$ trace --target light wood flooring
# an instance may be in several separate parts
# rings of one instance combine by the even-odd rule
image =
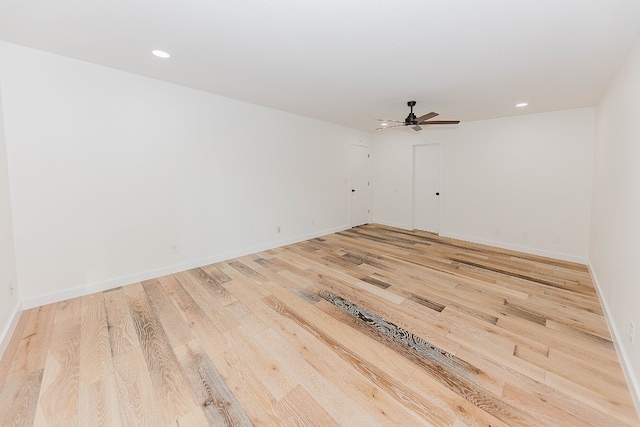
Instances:
[[[367,225],[327,236],[79,298],[24,311],[0,366],[0,426],[216,426],[220,425],[415,426],[640,426],[591,278],[585,266],[457,241],[422,232],[410,232],[377,225]]]

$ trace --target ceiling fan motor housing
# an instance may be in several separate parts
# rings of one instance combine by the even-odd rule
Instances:
[[[416,104],[416,101],[408,101],[407,104],[410,108],[410,114],[406,117],[405,122],[406,125],[417,125],[417,118],[415,114],[413,112],[413,108]]]
[[[416,117],[414,113],[410,113],[406,118],[405,120],[405,124],[408,125],[417,125],[417,122]]]

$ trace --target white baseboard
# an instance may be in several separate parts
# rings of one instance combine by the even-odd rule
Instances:
[[[469,242],[481,244],[524,253],[571,262],[583,264],[588,264],[588,260],[586,258],[544,250],[527,247],[496,241],[466,236],[453,233],[440,233],[441,236],[455,239]]]
[[[8,346],[14,332],[19,319],[20,315],[22,311],[22,305],[20,301],[18,301],[2,331],[0,331],[0,360]]]
[[[640,416],[640,379],[637,373],[634,372],[629,355],[625,352],[623,347],[618,343],[622,343],[625,335],[620,333],[620,329],[615,322],[610,310],[608,304],[594,270],[589,262],[588,266],[599,300],[604,312],[604,316],[610,333],[613,338],[614,345],[617,353],[621,361],[622,368],[638,415]]]
[[[191,269],[267,250],[334,233],[348,229],[351,226],[345,225],[343,226],[316,232],[301,236],[275,241],[265,244],[224,253],[204,258],[193,260],[170,266],[120,277],[101,282],[87,284],[79,287],[23,299],[22,304],[22,309],[28,309],[40,306],[115,288]]]

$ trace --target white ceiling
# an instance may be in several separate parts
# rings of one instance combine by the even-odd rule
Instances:
[[[640,28],[640,0],[407,0],[399,2],[373,0],[0,0],[0,40],[59,54],[273,108],[366,130],[374,130],[376,117],[402,119],[408,114],[407,100],[417,100],[416,115],[437,111],[442,119],[474,120],[595,105],[623,60]],[[152,49],[162,49],[173,55],[167,61],[151,56]],[[527,109],[515,109],[515,102],[529,101]]]

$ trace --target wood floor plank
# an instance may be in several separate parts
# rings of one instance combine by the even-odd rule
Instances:
[[[227,343],[225,338],[222,333],[218,328],[211,320],[203,309],[194,299],[198,295],[189,293],[182,285],[178,277],[169,277],[160,279],[164,285],[167,293],[179,308],[182,314],[184,323],[188,324],[194,334],[199,340],[209,355],[224,351]],[[208,307],[203,304],[204,310]]]
[[[73,298],[71,299],[62,301],[57,304],[56,305],[55,323],[72,321],[70,322],[79,322],[81,316],[82,304],[82,298]]]
[[[33,425],[38,403],[38,399],[43,373],[43,368],[20,376],[14,376],[4,383],[0,393],[0,424],[4,427],[16,427],[29,426]]]
[[[198,407],[193,409],[193,410],[179,418],[176,422],[177,427],[209,427],[210,425],[202,410]],[[169,426],[166,427],[174,427],[174,423]]]
[[[127,296],[129,307],[144,356],[147,368],[150,374],[155,399],[158,403],[164,424],[169,424],[193,409],[196,405],[193,393],[184,377],[165,333],[160,323],[157,319],[144,292],[140,292],[136,294]]]
[[[547,385],[548,375],[545,376],[545,381],[541,382],[527,375],[503,365],[500,361],[495,361],[473,348],[461,347],[458,353],[460,357],[499,378],[503,379],[505,383],[502,396],[511,401],[510,390],[508,386],[512,386],[523,392],[524,400],[521,404],[527,407],[535,404],[543,407],[536,410],[547,414],[546,419],[550,416],[552,421],[546,425],[555,426],[559,424],[553,414],[557,408],[578,419],[596,426],[617,426],[619,422],[608,415],[601,412],[565,393],[559,393],[557,389]],[[546,405],[551,405],[551,409],[543,409]]]
[[[304,388],[299,385],[285,396],[276,403],[276,410],[281,416],[284,425],[299,426],[312,426],[323,427],[338,426],[339,424],[319,405],[315,401],[306,391]]]
[[[339,352],[340,356],[347,360],[362,374],[383,390],[411,407],[413,411],[420,413],[427,419],[428,405],[421,396],[413,394],[405,388],[401,387],[382,371],[373,366],[367,361],[343,344],[341,345],[330,335],[315,327],[277,298],[272,297],[269,301],[273,309],[287,318],[295,321],[310,331],[325,343]],[[501,410],[501,415],[508,418],[513,425],[526,425],[526,415],[517,413],[513,408],[501,407],[487,399],[488,395],[484,394],[482,398],[483,405],[491,407],[495,410]],[[464,382],[454,384],[451,378],[440,377],[442,381],[447,382],[459,392],[463,392],[467,398],[475,400],[476,404],[481,402],[473,396],[477,393]],[[430,357],[421,360],[427,363],[420,366],[424,368],[432,367],[430,372],[435,375],[441,368],[430,365]],[[449,357],[444,355],[443,360]],[[453,372],[449,370],[450,377]]]
[[[53,332],[52,341],[45,366],[40,392],[36,418],[36,423],[49,426],[68,425],[73,424],[72,420],[78,416],[80,356],[80,338],[81,332],[80,317],[69,317],[68,320],[57,322]],[[64,393],[59,392],[64,389]]]
[[[421,367],[429,372],[431,376],[481,408],[509,424],[518,425],[528,422],[526,414],[519,414],[517,410],[496,402],[495,396],[502,394],[502,382],[479,380],[479,377],[487,378],[487,373],[460,359],[439,349],[426,341],[362,308],[354,306],[344,301],[339,301],[339,305],[346,306],[346,310],[360,319],[368,326],[370,331],[375,334],[382,334],[388,345],[403,353]],[[447,372],[446,376],[439,376],[443,370]]]
[[[261,344],[255,341],[252,336],[245,333],[242,328],[238,328],[225,333],[228,339],[229,345],[233,347],[235,351],[243,355],[243,359],[250,365],[256,376],[277,401],[298,385],[298,381],[296,377],[289,375],[287,367],[282,365],[279,361],[272,357]]]
[[[256,338],[276,356],[287,361],[287,365],[294,369],[296,378],[300,378],[301,384],[326,411],[341,425],[403,425],[409,421],[427,423],[419,418],[411,417],[403,405],[366,377],[360,374],[342,354],[324,343],[317,340],[313,332],[307,330],[296,323],[283,318],[272,318],[274,330],[286,332],[276,335],[271,328]],[[407,382],[416,366],[411,366],[406,373],[397,375],[397,381],[402,384]],[[441,422],[448,420],[446,416],[438,415],[438,411],[430,411],[428,419]],[[293,352],[281,353],[280,348],[291,348]],[[401,370],[396,363],[391,363],[396,373]],[[387,354],[382,354],[383,359],[397,361],[398,359],[389,358]]]
[[[44,369],[46,361],[48,349],[50,344],[57,306],[56,304],[49,304],[31,310],[25,314],[25,324],[22,334],[22,338],[18,345],[12,367],[7,377],[16,376],[23,376],[31,372]]]
[[[104,293],[105,307],[106,307],[109,336],[112,355],[116,356],[122,353],[125,353],[139,346],[139,342],[135,330],[135,326],[131,317],[124,292],[121,288],[115,288]]]
[[[211,425],[207,420],[201,408],[194,408],[192,411],[187,413],[176,420],[176,425],[179,427],[207,427]],[[173,427],[173,424],[170,426]]]
[[[208,283],[199,281],[189,272],[185,273],[179,273],[176,275],[181,285],[187,293],[180,293],[183,297],[187,299],[191,298],[196,303],[215,326],[216,329],[222,332],[236,328],[239,324],[237,320],[226,311],[221,309],[226,305],[231,304],[234,299],[223,287],[223,293],[216,291],[212,293],[208,289]]]
[[[227,347],[223,351],[208,355],[231,391],[242,405],[252,424],[259,426],[265,426],[276,425],[279,419],[275,408],[276,400],[257,376],[251,366],[243,359],[242,354],[232,347]]]
[[[434,425],[455,425],[456,421],[464,419],[464,425],[480,426],[485,427],[505,427],[509,425],[502,421],[458,394],[436,380],[427,373],[417,369],[413,376],[408,380],[407,385],[418,392],[427,395],[437,409],[433,413],[447,414],[452,420],[447,422],[438,422]]]
[[[355,303],[369,308],[377,313],[381,316],[388,319],[395,319],[399,325],[412,325],[413,331],[419,335],[429,336],[431,342],[446,351],[454,354],[458,344],[445,338],[450,331],[450,326],[445,322],[434,312],[430,310],[423,310],[417,316],[415,312],[406,310],[406,300],[396,306],[388,304],[386,300],[375,295],[363,293],[338,281],[322,279],[317,282],[316,292],[329,291],[341,296]]]
[[[584,339],[580,336],[576,336],[572,333],[550,327],[548,323],[544,326],[528,322],[522,319],[506,316],[500,316],[498,320],[497,325],[516,334],[524,336],[530,339],[578,356],[586,360],[590,360],[597,364],[600,361],[612,362],[617,363],[618,359],[614,349]]]
[[[177,358],[194,393],[198,404],[210,425],[250,426],[251,422],[240,405],[236,397],[230,390],[209,358],[196,339],[192,340],[176,349]]]
[[[162,412],[154,395],[153,384],[147,369],[143,369],[146,363],[141,346],[137,346],[126,352],[121,352],[113,357],[118,397],[121,410],[121,418],[125,426],[139,426],[150,427],[163,425]]]
[[[344,375],[339,375],[342,371],[341,360],[330,349],[321,346],[304,331],[299,329],[293,324],[285,319],[273,318],[271,327],[255,338],[270,352],[273,357],[277,358],[288,367],[293,376],[298,379],[302,388],[340,425],[375,425],[380,423],[374,417],[374,410],[362,405],[345,393],[344,389],[338,386],[343,381],[357,387],[355,381],[347,379]],[[370,404],[377,399],[366,398],[366,403]],[[283,352],[282,348],[287,348],[292,351]],[[286,334],[276,332],[286,330]]]
[[[210,275],[205,268],[198,268],[187,271],[187,274],[191,279],[196,281],[219,302],[224,305],[236,302],[232,295],[228,294],[221,283],[225,283],[231,279],[218,269],[207,269],[212,272],[214,276]],[[224,280],[220,278],[224,276]]]
[[[159,320],[168,339],[170,346],[174,348],[185,344],[195,339],[190,328],[184,320],[171,299],[167,294],[159,280],[149,280],[141,283],[149,300],[150,305],[155,313],[155,317]]]
[[[640,424],[590,273],[586,266],[443,237],[431,233],[371,224],[24,311],[0,363],[0,426],[103,426],[323,425],[496,427],[517,426],[554,427],[563,426],[632,427]]]
[[[587,388],[575,382],[548,371],[545,383],[560,392],[572,397],[588,406],[598,410],[602,414],[612,418],[620,425],[640,425],[638,422],[638,415],[634,408],[629,396],[625,393],[617,395],[612,399],[592,390],[592,387]]]
[[[79,361],[79,396],[78,421],[80,425],[111,426],[121,426],[121,419],[112,356],[109,339],[107,315],[102,293],[82,297],[82,314],[80,328]]]

